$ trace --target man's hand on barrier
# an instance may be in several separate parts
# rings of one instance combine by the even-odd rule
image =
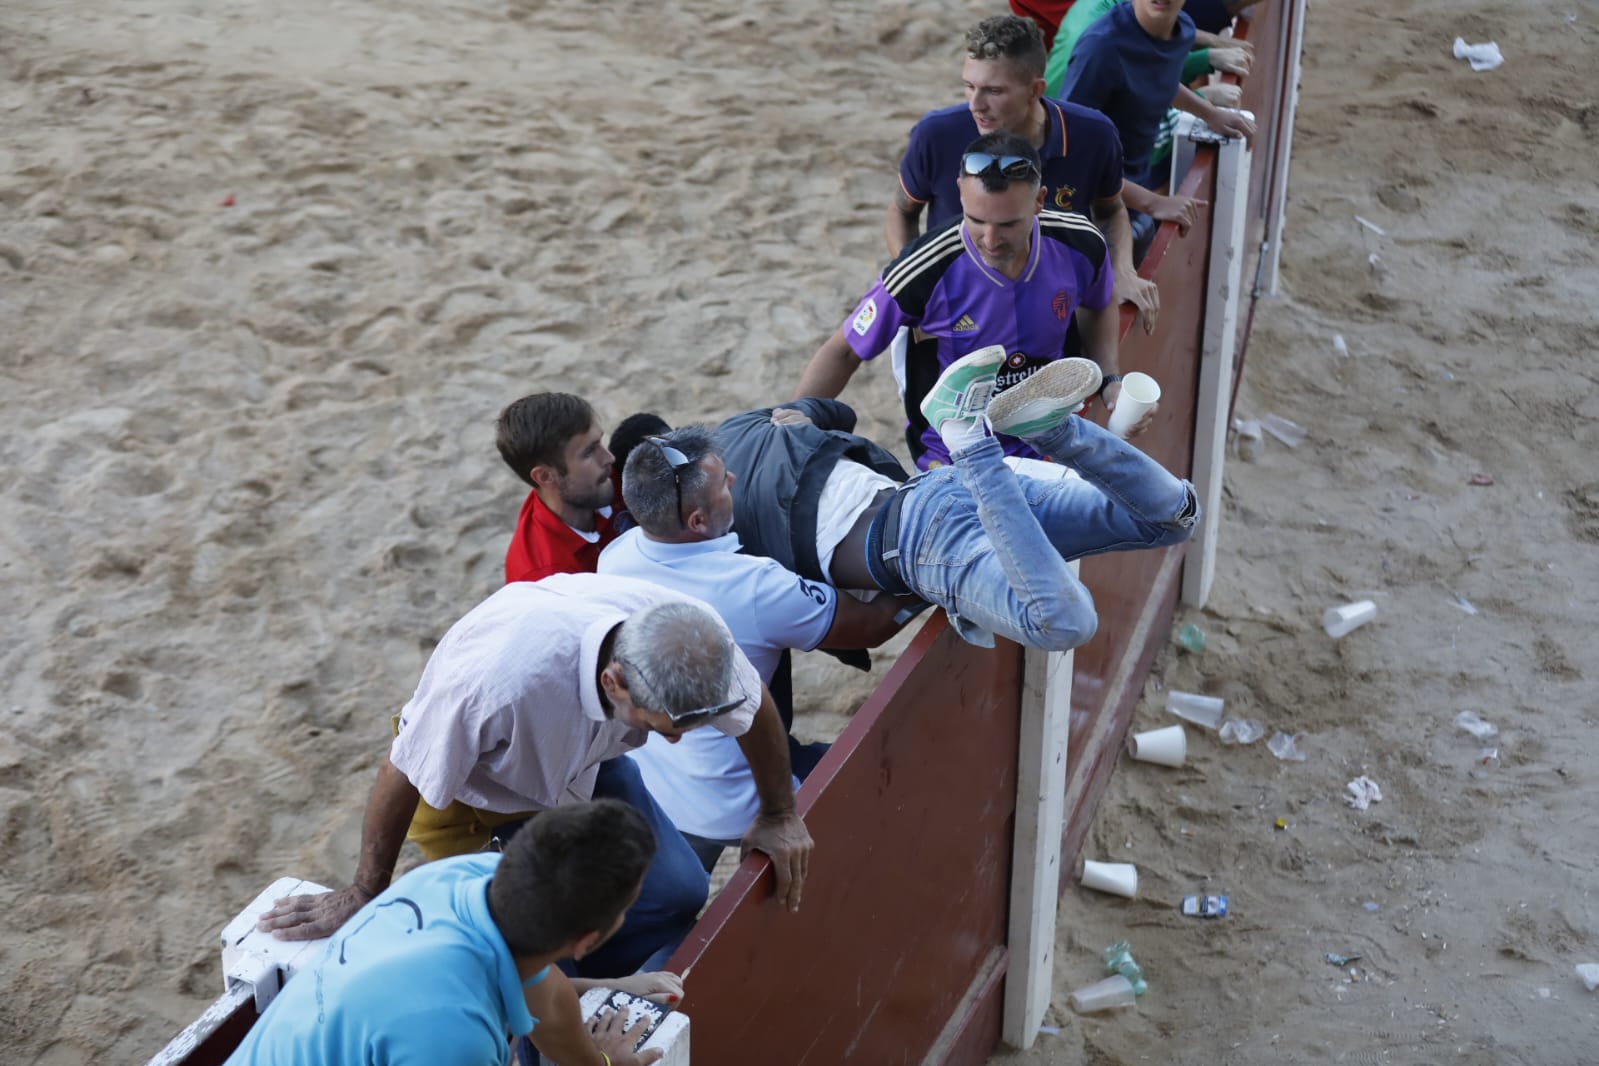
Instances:
[[[1205,121],[1212,130],[1232,138],[1240,138],[1247,141],[1254,137],[1256,130],[1255,122],[1241,111],[1212,107],[1213,115],[1205,116]]]
[[[742,838],[741,858],[753,850],[759,850],[770,858],[776,878],[776,895],[780,903],[792,911],[798,911],[814,843],[802,819],[792,811],[782,814],[759,814]]]
[[[630,1028],[625,1026],[627,1011],[611,1010],[594,1018],[591,1023],[591,1034],[595,1045],[606,1057],[612,1066],[647,1066],[663,1057],[664,1053],[661,1049],[649,1049],[637,1054],[633,1051],[634,1045],[644,1037],[651,1020],[647,1015],[643,1016]]]
[[[1252,54],[1240,48],[1230,47],[1215,47],[1209,50],[1209,61],[1212,68],[1218,71],[1237,75],[1241,77],[1249,75],[1252,63]]]
[[[602,986],[677,1008],[684,994],[682,977],[670,971],[649,971],[618,978],[609,978],[599,982]]]
[[[1160,303],[1158,287],[1154,281],[1142,278],[1134,272],[1126,275],[1118,274],[1115,283],[1115,291],[1118,304],[1124,302],[1133,304],[1138,313],[1138,318],[1146,334],[1153,333],[1159,313]]]
[[[1207,201],[1181,196],[1157,196],[1153,208],[1149,213],[1152,217],[1161,222],[1170,221],[1177,224],[1180,237],[1186,237],[1190,229],[1199,219],[1201,211],[1208,205]]]
[[[258,930],[270,932],[277,938],[285,940],[314,940],[330,935],[374,896],[352,885],[332,892],[286,897],[275,901],[273,908],[261,915],[256,926]]]

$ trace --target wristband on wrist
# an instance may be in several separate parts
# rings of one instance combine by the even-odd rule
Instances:
[[[1102,383],[1098,391],[1097,395],[1103,397],[1106,388],[1113,383],[1120,382],[1123,378],[1123,374],[1107,374],[1102,376]]]

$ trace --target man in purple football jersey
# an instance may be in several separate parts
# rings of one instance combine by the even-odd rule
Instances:
[[[963,214],[906,245],[840,328],[817,350],[801,375],[795,396],[838,397],[859,365],[890,349],[907,416],[907,443],[920,469],[948,463],[950,450],[920,412],[921,402],[946,368],[964,356],[988,346],[1001,345],[1008,355],[995,383],[996,394],[1019,383],[1053,361],[1080,353],[1063,351],[1074,314],[1081,337],[1081,354],[1098,364],[1105,382],[1099,396],[1113,410],[1119,391],[1117,315],[1113,297],[1113,271],[1104,236],[1082,216],[1043,210],[1040,157],[1028,139],[997,131],[974,140],[963,157],[958,184]],[[1036,456],[1019,438],[1003,437],[1000,443],[1006,454]]]

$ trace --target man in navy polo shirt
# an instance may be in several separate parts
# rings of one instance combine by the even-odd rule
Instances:
[[[1194,23],[1182,10],[1184,0],[1131,0],[1118,4],[1084,31],[1074,45],[1060,93],[1071,102],[1103,112],[1115,125],[1122,141],[1124,174],[1129,184],[1129,204],[1135,212],[1135,238],[1142,243],[1152,237],[1155,223],[1149,204],[1166,198],[1155,195],[1169,183],[1150,164],[1162,123],[1170,106],[1193,113],[1219,134],[1247,138],[1254,135],[1254,123],[1242,113],[1220,108],[1182,85],[1182,69],[1196,38]]]
[[[963,215],[911,242],[885,270],[843,325],[821,345],[802,373],[795,396],[838,397],[860,364],[895,346],[895,374],[907,412],[907,444],[920,469],[948,463],[951,452],[922,415],[920,403],[945,369],[965,355],[989,346],[1002,346],[1008,355],[995,383],[998,392],[1019,383],[1052,361],[1078,353],[1063,351],[1074,314],[1081,334],[1081,353],[1098,364],[1106,381],[1100,396],[1112,410],[1119,394],[1118,335],[1109,252],[1101,232],[1079,215],[1045,211],[1038,153],[1024,137],[996,131],[968,145],[958,183]],[[1000,441],[1005,453],[1033,457],[1037,454],[1019,439],[1005,436]],[[907,347],[901,329],[935,341]]]
[[[1158,312],[1158,291],[1154,282],[1137,277],[1127,210],[1122,201],[1122,149],[1113,123],[1087,108],[1045,98],[1043,76],[1047,53],[1041,33],[1032,19],[1006,14],[985,19],[966,32],[967,57],[962,72],[966,103],[929,112],[913,128],[900,166],[899,187],[886,215],[884,235],[891,255],[896,255],[917,236],[919,220],[925,209],[929,232],[962,213],[957,185],[960,160],[967,145],[981,135],[1002,130],[1028,139],[1039,152],[1046,208],[1090,216],[1108,239],[1115,268],[1114,283],[1118,301],[1132,302],[1139,311],[1146,330],[1152,332]]]

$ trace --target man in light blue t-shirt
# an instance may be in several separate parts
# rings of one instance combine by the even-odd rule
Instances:
[[[229,1066],[401,1066],[500,1066],[510,1058],[509,1037],[528,1037],[545,1057],[568,1066],[640,1066],[660,1058],[659,1050],[636,1056],[631,1049],[642,1033],[625,1031],[613,1015],[591,1035],[580,1011],[576,984],[552,965],[590,953],[619,927],[657,847],[645,818],[619,800],[601,800],[544,811],[512,839],[503,855],[486,853],[448,858],[420,866],[367,903],[330,937],[319,958],[288,982],[228,1060]],[[669,975],[638,975],[630,992],[678,997],[682,986]]]
[[[807,580],[774,560],[741,553],[738,535],[732,531],[734,471],[728,470],[707,427],[691,426],[640,442],[629,454],[623,475],[623,497],[638,526],[619,537],[599,558],[599,573],[641,579],[699,598],[716,610],[764,683],[769,684],[785,650],[874,648],[896,634],[905,622],[896,616],[901,605],[884,595],[868,603],[819,581]],[[723,847],[736,844],[760,809],[749,765],[738,746],[691,733],[673,742],[651,740],[630,752],[651,795],[710,867]],[[803,778],[825,750],[825,745],[790,747],[795,773]]]

